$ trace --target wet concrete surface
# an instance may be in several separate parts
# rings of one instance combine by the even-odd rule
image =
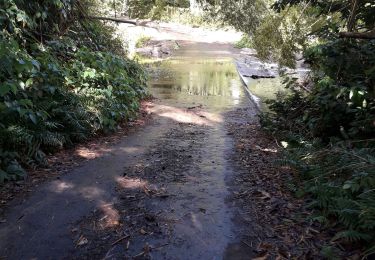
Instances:
[[[108,259],[148,258],[161,259],[250,259],[253,250],[241,242],[237,230],[242,228],[236,220],[236,209],[227,201],[235,187],[230,187],[231,181],[240,171],[231,160],[233,141],[225,125],[234,120],[254,120],[256,109],[246,96],[232,61],[233,50],[229,45],[201,44],[185,44],[173,59],[156,65],[150,84],[150,90],[157,99],[148,109],[153,116],[151,123],[139,131],[124,138],[103,157],[90,161],[56,180],[45,184],[24,201],[15,201],[5,215],[6,223],[0,224],[0,257],[7,259]],[[247,113],[238,118],[231,118],[227,113],[240,108]]]

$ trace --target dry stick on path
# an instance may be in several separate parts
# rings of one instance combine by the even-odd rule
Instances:
[[[124,240],[130,238],[130,235],[125,235],[127,236],[124,236],[120,238],[114,242],[113,241],[112,246],[114,246]]]

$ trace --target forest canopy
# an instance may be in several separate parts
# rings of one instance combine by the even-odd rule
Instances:
[[[253,39],[255,47],[262,58],[273,58],[280,62],[282,65],[293,66],[295,52],[304,51],[309,44],[316,43],[341,37],[344,38],[354,38],[375,39],[375,3],[370,0],[334,0],[330,1],[318,0],[282,0],[274,1],[258,0],[228,1],[200,0],[200,3],[215,16],[219,19],[227,22],[239,30],[249,35]]]

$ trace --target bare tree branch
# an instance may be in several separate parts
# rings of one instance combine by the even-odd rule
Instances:
[[[373,30],[366,32],[340,32],[339,35],[342,38],[347,38],[364,39],[375,39],[375,27]]]
[[[138,25],[136,21],[130,20],[119,18],[104,17],[96,16],[86,16],[83,18],[90,19],[103,20],[116,22],[119,23],[126,23],[136,25]]]
[[[355,26],[356,18],[358,7],[358,0],[352,0],[351,3],[351,7],[350,16],[347,24],[347,28],[348,32],[352,32],[353,31]]]

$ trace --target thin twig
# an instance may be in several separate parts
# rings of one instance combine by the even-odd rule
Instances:
[[[250,248],[253,249],[253,247],[246,242],[242,240],[241,242]]]
[[[124,236],[120,238],[114,242],[113,241],[112,246],[116,245],[117,244],[126,239],[130,238],[130,235],[125,235],[127,236]]]

